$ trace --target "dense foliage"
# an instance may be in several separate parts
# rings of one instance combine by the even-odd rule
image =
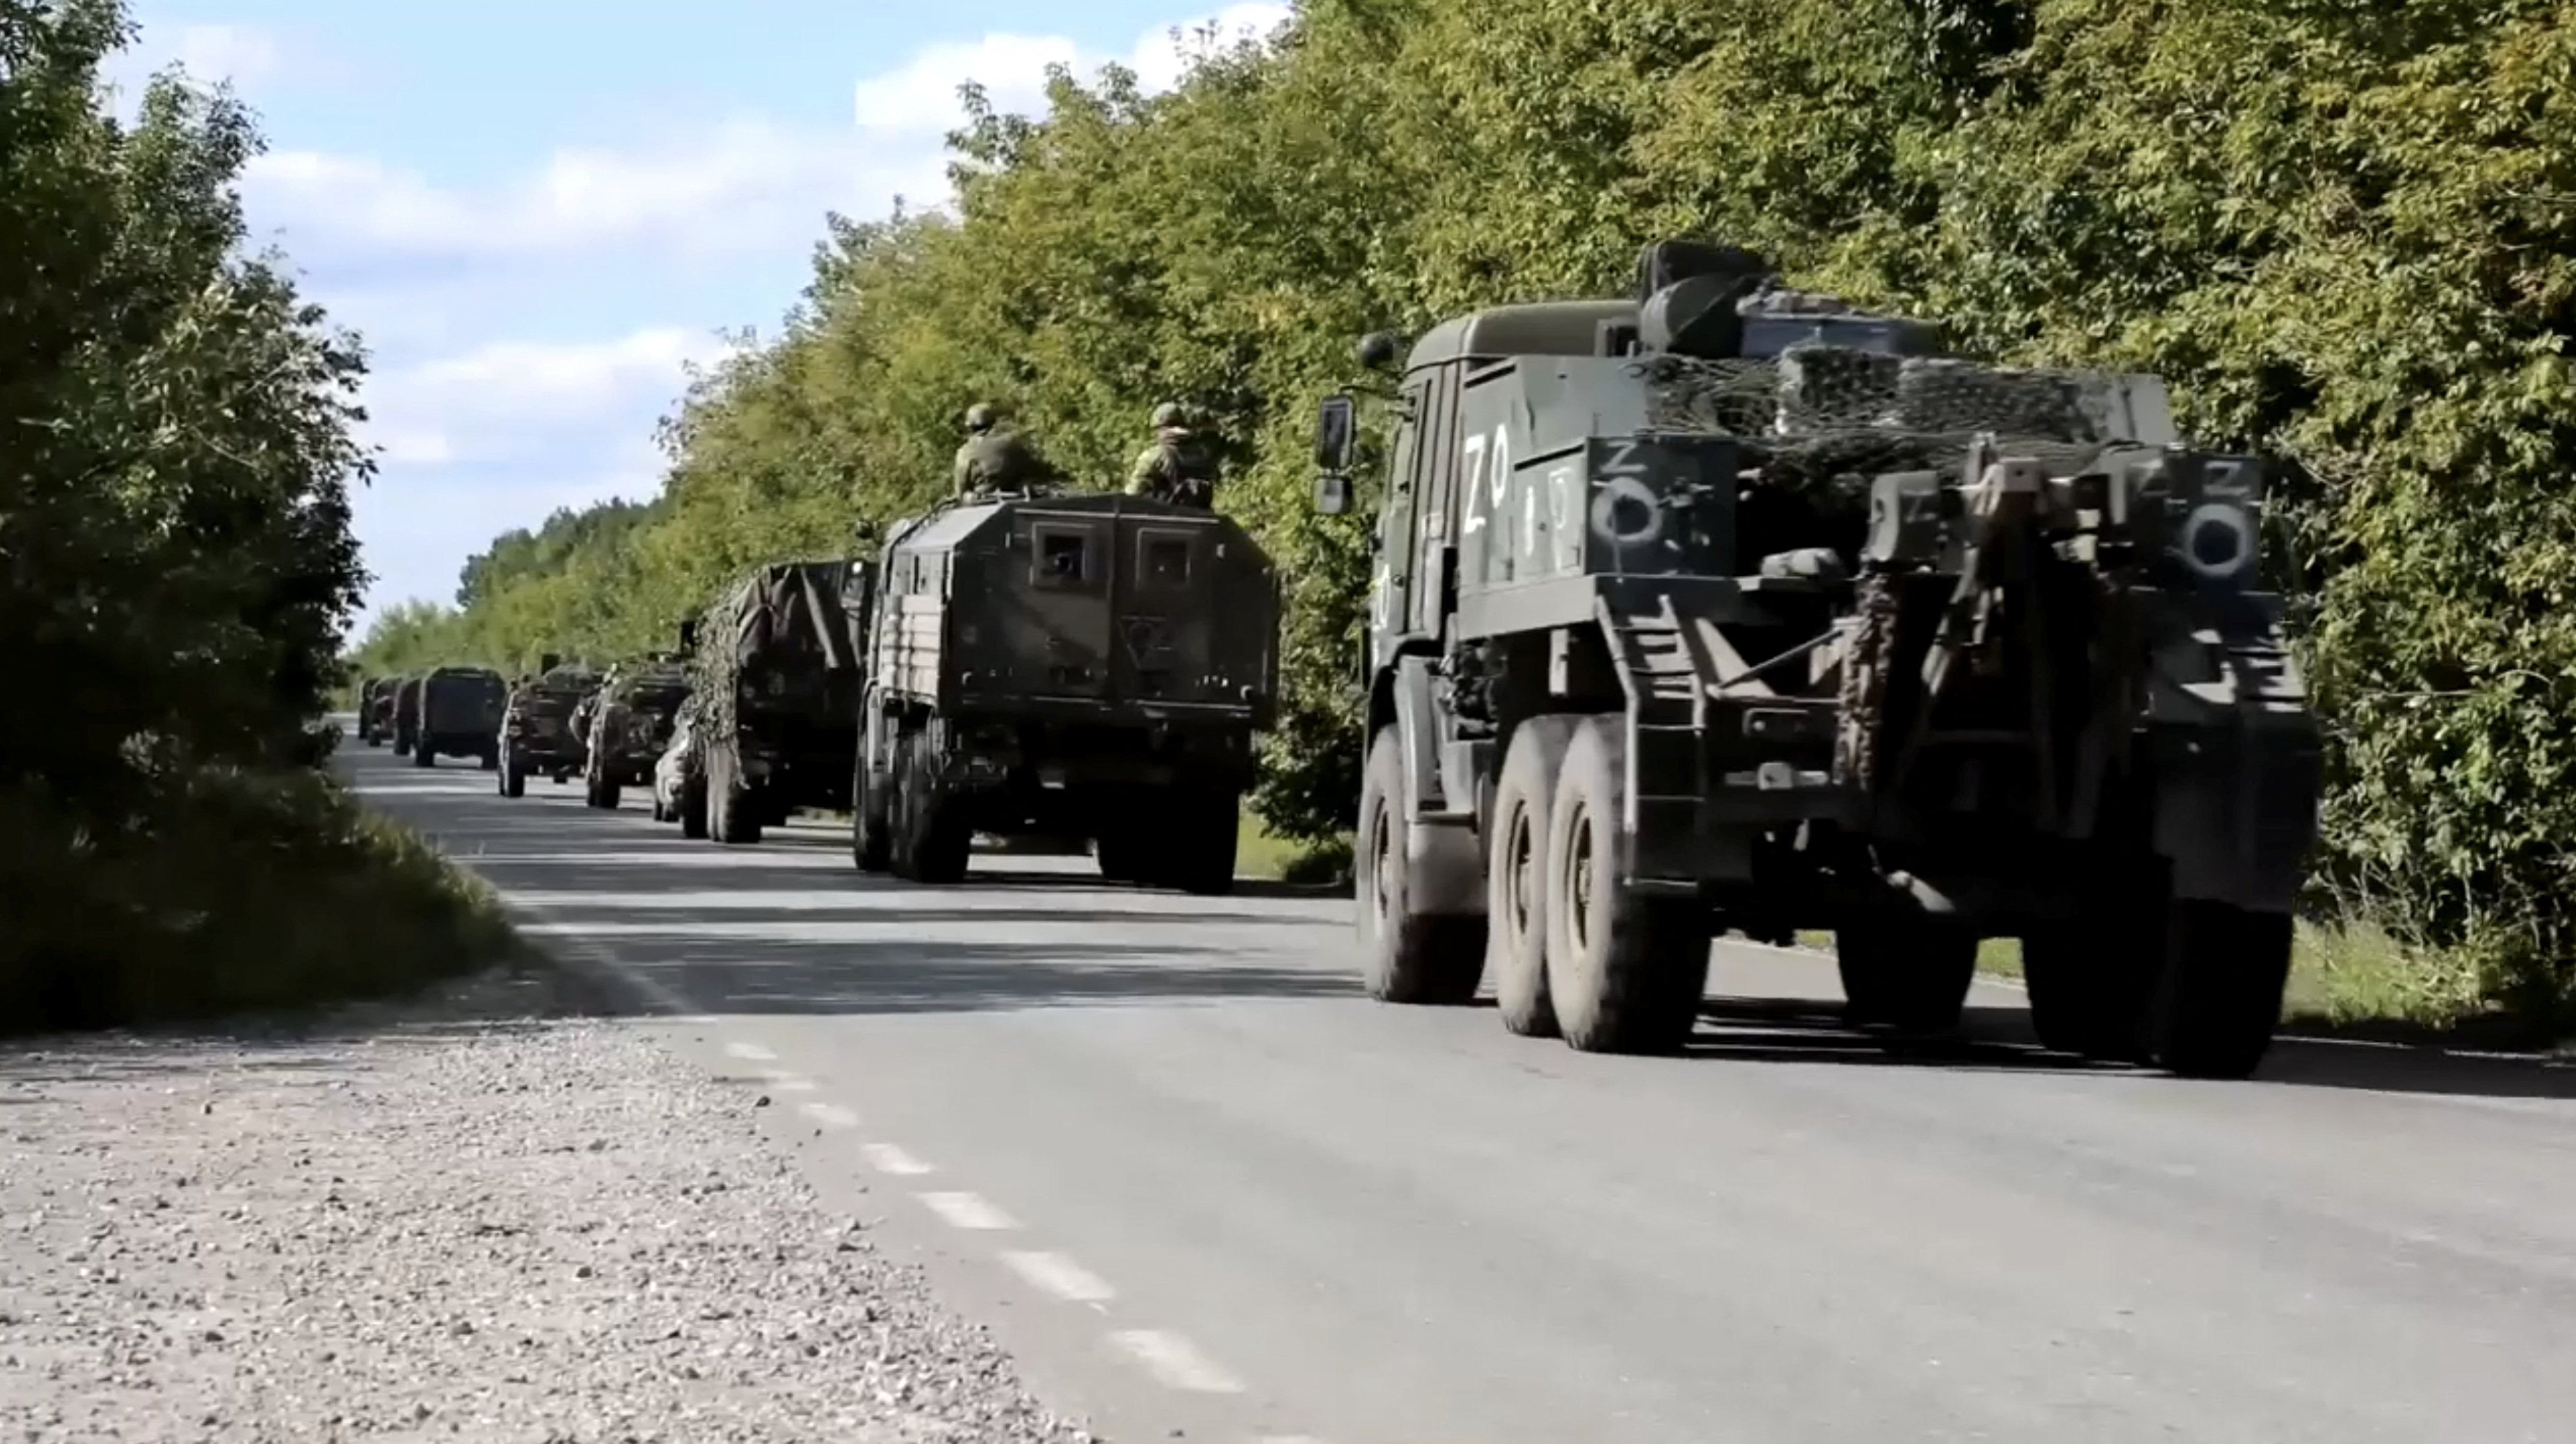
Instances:
[[[477,587],[462,616],[405,616],[501,661],[563,643],[617,650],[655,640],[730,567],[832,545],[941,486],[960,408],[987,395],[1015,404],[1061,463],[1111,483],[1157,400],[1194,401],[1219,417],[1235,470],[1224,504],[1260,523],[1296,578],[1296,704],[1266,802],[1275,823],[1316,831],[1349,803],[1354,711],[1346,691],[1366,547],[1357,527],[1301,515],[1311,401],[1350,381],[1350,338],[1494,301],[1621,289],[1640,243],[1665,234],[1710,234],[1766,250],[1801,282],[1943,318],[2002,355],[2152,369],[2172,378],[2205,437],[2263,447],[2289,477],[2284,532],[2318,694],[2337,742],[2326,890],[2415,940],[2465,950],[2530,1003],[2564,996],[2576,817],[2576,490],[2567,337],[2576,308],[2576,5],[2558,0],[1764,0],[1309,0],[1280,36],[1210,55],[1175,92],[1146,97],[1118,73],[1087,89],[1059,76],[1042,119],[978,113],[958,138],[954,210],[830,226],[809,294],[779,336],[695,387],[670,425],[667,493],[543,574]]]
[[[449,901],[433,858],[397,857],[318,772],[334,736],[320,720],[362,576],[350,527],[348,487],[368,470],[352,431],[362,356],[294,291],[273,260],[248,255],[232,185],[259,138],[237,102],[167,77],[151,84],[130,127],[110,117],[98,63],[128,40],[127,17],[111,0],[0,0],[0,644],[11,701],[0,722],[0,1028],[91,1022],[301,996],[320,978],[367,956],[356,937],[323,935],[357,914],[326,905],[343,897],[397,923],[406,910],[443,916]],[[454,950],[444,930],[420,935],[421,947]]]

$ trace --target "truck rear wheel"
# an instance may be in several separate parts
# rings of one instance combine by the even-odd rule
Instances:
[[[761,842],[763,831],[756,801],[742,785],[734,761],[721,747],[708,753],[705,770],[709,835],[718,843],[728,845],[752,845]]]
[[[435,766],[437,753],[433,741],[424,737],[417,740],[412,750],[413,765],[418,768],[431,768]]]
[[[1904,1036],[1939,1033],[1957,1029],[1972,980],[1981,940],[1973,928],[1953,919],[1929,914],[1887,913],[1858,917],[1836,930],[1837,961],[1847,1001],[1847,1017],[1853,1024],[1885,1026]]]
[[[686,840],[706,840],[710,831],[709,822],[710,801],[706,782],[702,770],[686,780],[679,790],[678,814],[682,837]]]
[[[1365,951],[1365,986],[1370,998],[1391,1003],[1460,1006],[1473,1002],[1483,975],[1485,918],[1470,916],[1425,915],[1412,911],[1403,809],[1405,774],[1395,728],[1381,728],[1372,743],[1364,777],[1354,875],[1361,938]]]
[[[1520,1036],[1547,1038],[1560,1034],[1546,976],[1546,909],[1550,875],[1546,852],[1554,796],[1567,748],[1580,718],[1547,714],[1525,720],[1514,730],[1494,798],[1488,845],[1488,968],[1495,980],[1504,1027]]]
[[[852,858],[857,870],[868,873],[886,873],[891,865],[892,844],[884,812],[884,788],[871,786],[869,760],[864,737],[855,766],[852,793]]]
[[[2120,908],[2108,908],[2086,922],[2052,922],[2034,929],[2023,938],[2022,960],[2031,1024],[2043,1047],[2096,1062],[2133,1065],[2150,1062],[2146,1039],[2146,1016],[2163,950],[2163,924],[2156,916],[2124,917]]]
[[[1180,808],[1164,841],[1162,858],[1169,883],[1194,896],[1222,896],[1233,892],[1239,845],[1241,801],[1232,789],[1211,787],[1184,789]]]
[[[1656,898],[1621,887],[1625,760],[1624,716],[1587,717],[1573,733],[1552,804],[1547,848],[1551,894],[1546,904],[1546,972],[1550,997],[1565,1041],[1580,1052],[1662,1055],[1680,1050],[1696,1030],[1710,962],[1713,923],[1707,909],[1693,900]]]
[[[959,810],[943,795],[937,783],[935,746],[927,730],[906,738],[896,779],[894,865],[898,877],[933,885],[950,885],[962,881],[968,870],[973,835],[959,820]]]
[[[2150,1046],[2153,1062],[2182,1077],[2232,1079],[2250,1077],[2263,1061],[2278,1029],[2294,943],[2294,924],[2290,914],[2252,911],[2222,903],[2194,899],[2170,903],[2165,931],[2165,954],[2150,1012]]]

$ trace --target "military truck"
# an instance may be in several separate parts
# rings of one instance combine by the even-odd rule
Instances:
[[[425,674],[411,674],[396,679],[393,684],[389,709],[389,727],[393,750],[398,754],[409,755],[416,749],[420,724],[420,696]]]
[[[860,623],[844,608],[865,603],[868,566],[852,559],[788,561],[764,566],[736,579],[705,611],[680,627],[681,651],[691,654],[700,714],[690,737],[695,754],[681,800],[682,835],[730,844],[758,843],[767,826],[783,823],[797,808],[846,809],[857,742]]]
[[[1983,937],[2019,937],[2034,1027],[2051,1050],[2205,1076],[2246,1076],[2260,1063],[2279,1019],[2296,893],[2319,826],[2320,737],[2259,562],[2265,482],[2257,459],[2197,449],[2176,432],[2157,378],[2008,369],[1949,354],[1939,327],[1786,290],[1756,256],[1670,241],[1646,249],[1633,297],[1497,307],[1448,320],[1419,337],[1402,364],[1367,640],[1367,750],[1355,869],[1368,992],[1391,1003],[1465,1004],[1491,970],[1508,1028],[1596,1052],[1670,1052],[1692,1035],[1718,930],[1784,943],[1798,930],[1832,930],[1851,1019],[1908,1040],[1957,1023]],[[1342,395],[1321,407],[1317,506],[1349,508],[1358,412]],[[1393,337],[1364,341],[1363,361],[1395,370]]]
[[[507,685],[498,673],[489,668],[477,666],[442,666],[425,675],[420,688],[418,729],[410,752],[416,767],[433,767],[440,756],[473,757],[485,771],[498,769]]]
[[[617,808],[624,786],[651,785],[659,758],[671,740],[677,714],[692,689],[688,672],[676,653],[657,653],[636,663],[616,667],[603,679],[590,715],[590,731],[584,745],[585,801],[591,808]]]
[[[565,663],[558,653],[541,653],[537,672],[520,680],[511,690],[505,704],[497,785],[502,797],[523,798],[529,777],[543,775],[559,785],[583,769],[587,758],[584,739],[571,723],[575,708],[598,686],[598,674],[580,663]]]
[[[1271,559],[1236,522],[1205,510],[1123,495],[1023,496],[954,506],[892,528],[877,571],[853,818],[853,857],[860,868],[938,884],[963,877],[973,834],[1094,838],[1102,872],[1112,879],[1215,895],[1233,886],[1240,797],[1253,781],[1255,735],[1275,720],[1280,598]]]
[[[365,680],[358,694],[358,732],[361,742],[370,747],[381,747],[391,736],[391,707],[393,691],[399,679],[392,677],[378,677]]]

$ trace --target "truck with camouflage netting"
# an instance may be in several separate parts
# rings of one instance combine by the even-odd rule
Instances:
[[[586,759],[585,739],[573,723],[575,711],[599,687],[599,675],[583,662],[565,662],[557,653],[544,653],[534,674],[522,676],[511,689],[505,706],[498,787],[503,797],[522,798],[530,777],[542,775],[559,785],[583,770]]]
[[[848,807],[856,749],[860,670],[858,645],[870,567],[864,562],[838,558],[771,564],[738,578],[680,632],[681,650],[691,658],[697,702],[689,780],[680,799],[683,836],[736,844],[753,843],[799,808],[836,810]]]
[[[361,741],[370,748],[382,746],[393,736],[392,705],[394,691],[400,681],[398,677],[387,676],[367,679],[359,693],[358,706],[358,730]]]
[[[1800,930],[1832,930],[1852,1019],[1905,1039],[1956,1026],[1984,937],[2019,938],[2034,1027],[2051,1049],[2197,1075],[2242,1076],[2257,1067],[2277,1025],[2292,944],[2292,908],[2318,828],[2322,746],[2259,556],[2266,488],[2257,459],[2197,449],[2177,433],[2157,378],[2008,368],[1947,354],[1939,328],[1784,290],[1757,257],[1674,241],[1647,248],[1633,298],[1499,307],[1443,322],[1405,360],[1371,596],[1366,760],[1355,870],[1368,990],[1382,1001],[1465,1004],[1490,968],[1509,1028],[1590,1051],[1671,1051],[1693,1032],[1718,931],[1784,943]],[[1356,445],[1355,404],[1334,396],[1320,417],[1318,508],[1347,510]],[[1394,339],[1373,337],[1363,359],[1392,367]]]
[[[419,725],[421,688],[426,674],[410,674],[393,679],[387,710],[387,731],[396,754],[408,755],[415,750]]]
[[[1275,719],[1281,603],[1272,561],[1240,524],[1205,509],[1118,495],[1024,495],[957,504],[893,527],[878,567],[852,836],[858,867],[931,883],[963,877],[973,836],[1094,839],[1101,872],[1113,880],[1220,894],[1233,886],[1241,797],[1254,780],[1256,735]]]
[[[585,743],[585,802],[593,808],[615,809],[625,787],[651,784],[656,764],[672,737],[677,714],[692,690],[689,672],[679,654],[665,652],[613,666],[602,680],[588,714],[589,730]]]

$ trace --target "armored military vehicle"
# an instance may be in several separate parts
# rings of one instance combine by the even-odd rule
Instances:
[[[2291,906],[2318,828],[2320,738],[2258,563],[2265,486],[2256,459],[2198,450],[2177,434],[2155,377],[2015,370],[1946,355],[1939,328],[1788,291],[1746,253],[1676,241],[1647,249],[1634,298],[1497,307],[1440,323],[1410,347],[1380,519],[1369,641],[1368,748],[1356,867],[1368,990],[1383,1001],[1465,1004],[1490,965],[1509,1027],[1592,1051],[1671,1051],[1692,1034],[1717,929],[1783,942],[1797,929],[1832,929],[1852,1019],[1906,1038],[1956,1024],[1983,937],[2020,937],[2034,1025],[2051,1049],[2199,1075],[2243,1076],[2258,1066],[2277,1024],[2291,944]],[[1318,506],[1348,507],[1356,409],[1337,396],[1321,412]],[[1364,342],[1364,360],[1392,364],[1393,341]]]
[[[420,698],[424,674],[413,674],[394,679],[389,707],[389,728],[393,749],[397,754],[409,755],[415,750],[420,724]]]
[[[508,688],[501,676],[490,668],[475,666],[445,666],[432,670],[423,681],[420,693],[420,722],[411,754],[416,767],[432,767],[441,755],[475,758],[485,771],[498,769],[504,711]]]
[[[704,612],[681,627],[682,651],[692,654],[699,714],[690,738],[695,754],[681,800],[682,835],[734,844],[757,843],[767,826],[782,823],[798,808],[838,809],[847,807],[857,739],[860,622],[847,610],[865,605],[868,565],[845,559],[770,564],[735,580]]]
[[[584,766],[586,803],[594,808],[615,809],[625,786],[652,784],[656,764],[672,738],[677,712],[691,691],[688,672],[675,653],[662,653],[615,668],[604,678],[591,711]]]
[[[585,768],[585,741],[572,725],[573,710],[598,687],[599,675],[580,663],[565,663],[558,654],[547,653],[540,656],[539,670],[513,686],[505,703],[498,785],[501,796],[523,798],[529,777],[542,775],[559,784]]]
[[[953,882],[965,873],[972,834],[1095,838],[1102,873],[1116,880],[1220,894],[1233,885],[1240,796],[1253,780],[1255,732],[1273,724],[1277,683],[1280,599],[1271,560],[1241,527],[1223,515],[1132,496],[1030,496],[954,506],[892,528],[878,571],[852,829],[858,867],[927,882]]]

